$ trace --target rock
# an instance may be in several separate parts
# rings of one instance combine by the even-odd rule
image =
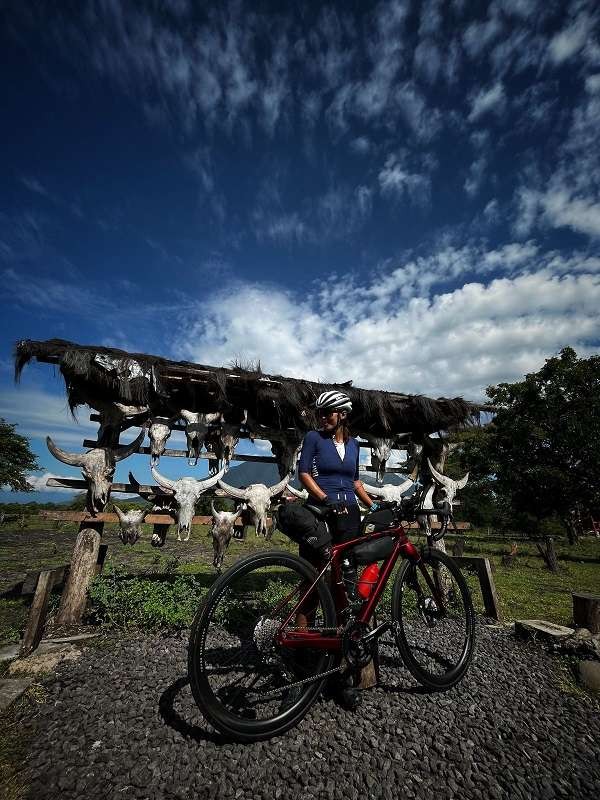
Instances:
[[[583,684],[591,691],[597,694],[600,694],[600,662],[587,660],[585,661],[581,661],[578,666],[579,676]]]
[[[580,640],[588,640],[592,639],[592,633],[586,628],[578,628],[573,635],[575,639]]]
[[[0,712],[6,708],[13,702],[19,698],[33,682],[33,678],[25,678],[21,679],[12,679],[0,680]]]

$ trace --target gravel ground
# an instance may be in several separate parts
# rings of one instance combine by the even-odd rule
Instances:
[[[479,626],[476,659],[460,686],[446,694],[424,694],[409,675],[391,659],[392,648],[382,647],[382,686],[366,691],[358,713],[347,711],[330,698],[318,701],[298,727],[279,739],[249,745],[229,744],[208,729],[193,700],[186,676],[187,637],[140,636],[123,640],[106,649],[87,648],[80,661],[63,666],[48,685],[49,696],[37,715],[25,773],[34,798],[217,798],[362,798],[426,798],[435,791],[438,798],[600,798],[600,748],[598,704],[587,696],[566,694],[559,689],[558,661],[535,645],[516,641],[507,629]]]

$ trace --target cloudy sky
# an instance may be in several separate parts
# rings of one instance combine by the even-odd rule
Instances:
[[[88,0],[72,4],[9,0],[0,19],[1,99],[0,280],[5,333],[0,350],[0,414],[31,436],[46,470],[64,472],[41,444],[46,432],[76,450],[86,430],[69,421],[60,383],[46,365],[26,369],[21,387],[13,387],[11,353],[15,340],[58,337],[216,364],[259,358],[265,371],[429,394],[481,398],[488,384],[519,379],[567,344],[583,355],[599,352],[600,334],[600,14],[596,3],[534,0],[303,3]]]

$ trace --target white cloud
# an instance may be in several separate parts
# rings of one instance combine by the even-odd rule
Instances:
[[[9,422],[19,421],[18,432],[43,441],[48,434],[59,444],[74,445],[79,449],[84,438],[94,438],[98,425],[89,421],[89,411],[82,409],[78,416],[79,426],[75,423],[69,411],[62,387],[54,395],[42,389],[17,386],[3,389],[0,393],[0,415]]]
[[[406,164],[406,160],[400,156],[390,155],[378,175],[379,186],[383,194],[391,195],[401,198],[406,196],[412,201],[420,205],[426,205],[429,201],[431,186],[431,180],[428,174],[410,171]]]
[[[485,156],[482,156],[472,162],[468,176],[465,181],[464,186],[467,195],[472,198],[478,193],[482,185],[487,164],[487,160]]]
[[[502,82],[498,82],[488,89],[482,89],[471,97],[471,109],[468,118],[469,122],[475,122],[488,113],[500,114],[504,108],[506,100],[504,89]]]
[[[554,36],[551,40],[548,46],[550,57],[554,64],[560,64],[572,57],[583,47],[592,28],[592,20],[583,12],[571,25]]]
[[[81,491],[80,489],[76,489],[60,487],[47,487],[47,480],[50,478],[64,477],[64,474],[60,475],[57,473],[49,472],[45,472],[41,475],[34,475],[32,474],[27,476],[27,481],[32,487],[35,492],[60,492],[70,494]]]
[[[546,358],[568,343],[585,352],[593,350],[600,333],[597,310],[600,303],[600,259],[587,260],[574,253],[569,259],[541,250],[534,242],[511,243],[492,251],[464,248],[409,262],[384,274],[376,273],[368,284],[359,286],[346,276],[331,277],[331,286],[317,287],[300,299],[282,290],[257,284],[240,284],[225,303],[220,296],[203,303],[195,322],[178,341],[180,355],[205,363],[227,363],[235,356],[259,360],[266,371],[317,379],[338,380],[354,379],[355,384],[435,395],[480,397],[487,384],[519,379],[524,372],[538,369]],[[474,281],[441,293],[434,290],[435,284],[453,284],[472,269],[480,276]],[[345,313],[340,315],[335,287],[344,285]]]
[[[544,194],[540,196],[540,204],[543,209],[544,217],[555,227],[567,227],[577,232],[600,238],[600,201],[590,197],[575,197],[568,186],[557,186],[550,189]]]
[[[586,90],[591,94],[594,94],[600,92],[600,73],[596,73],[587,77],[585,83]]]

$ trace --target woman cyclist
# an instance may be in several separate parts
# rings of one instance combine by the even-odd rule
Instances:
[[[298,465],[299,480],[308,491],[312,501],[330,507],[332,512],[329,516],[333,543],[343,542],[356,537],[360,527],[361,518],[356,496],[372,511],[377,505],[367,493],[359,477],[359,444],[349,433],[348,416],[352,409],[351,399],[345,394],[334,390],[322,393],[314,404],[321,423],[320,429],[308,432],[304,439]],[[344,574],[347,591],[350,602],[356,601],[356,568],[348,562]],[[342,699],[349,708],[356,708],[359,702],[359,694],[351,687],[344,687],[342,691]],[[319,567],[313,549],[300,545],[300,555]],[[297,613],[296,626],[305,627],[310,624],[310,611]]]
[[[326,391],[319,396],[315,404],[322,428],[307,433],[304,439],[298,466],[299,480],[308,491],[313,501],[330,506],[335,513],[332,534],[334,543],[342,542],[356,535],[360,525],[360,514],[356,496],[370,509],[374,502],[367,493],[359,477],[359,444],[350,435],[347,416],[352,409],[351,399],[340,391]]]

